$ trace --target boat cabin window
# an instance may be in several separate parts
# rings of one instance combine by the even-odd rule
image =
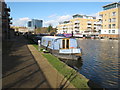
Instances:
[[[67,39],[66,44],[66,48],[69,48],[69,39]]]
[[[63,39],[62,42],[62,48],[65,49],[69,49],[70,42],[69,39]]]
[[[51,41],[48,41],[48,46],[51,46]]]
[[[65,48],[65,40],[63,38],[62,43],[62,48]]]
[[[43,40],[43,44],[47,43],[46,42],[46,40]]]

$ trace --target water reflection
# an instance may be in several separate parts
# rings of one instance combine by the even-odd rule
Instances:
[[[83,64],[82,58],[77,59],[79,60],[71,60],[59,59],[68,65],[69,66],[75,69],[76,70],[80,70]]]
[[[114,40],[92,40],[88,39],[90,40],[79,40],[79,45],[82,49],[83,53],[82,60],[83,58],[83,64],[80,70],[78,71],[87,77],[89,79],[93,81],[101,86],[105,88],[118,88],[118,76],[119,78],[118,71],[118,66],[120,62],[118,62],[119,57],[118,56],[118,41]]]

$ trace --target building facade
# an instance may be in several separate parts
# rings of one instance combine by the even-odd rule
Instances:
[[[24,33],[28,32],[28,28],[26,27],[13,27],[15,31],[15,32],[19,32],[24,34]]]
[[[102,27],[101,30],[101,34],[99,35],[100,37],[109,38],[118,38],[118,36],[120,32],[120,2],[116,2],[114,3],[113,3],[103,6],[103,11],[101,12],[99,12],[99,15],[101,18],[102,25],[101,23]]]
[[[0,23],[2,26],[2,37],[3,41],[5,39],[10,39],[10,24],[12,24],[11,20],[13,19],[11,18],[10,17],[10,8],[8,8],[6,2],[5,4],[4,0],[0,1],[0,8],[1,8],[0,12],[0,16],[1,22]]]
[[[29,31],[33,31],[37,28],[41,28],[43,25],[43,20],[33,19],[30,21],[28,21],[28,26],[27,24]]]
[[[87,33],[91,34],[90,33],[98,32],[99,30],[98,25],[99,27],[99,19],[96,19],[96,17],[89,16],[76,14],[77,15],[73,15],[73,19],[72,19],[68,21],[64,21],[64,22],[59,24],[57,27],[58,31],[57,29],[57,33],[62,33],[60,34],[65,33],[69,33],[73,32],[74,34],[81,33],[79,34]]]

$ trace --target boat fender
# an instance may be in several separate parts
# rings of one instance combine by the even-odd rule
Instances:
[[[44,52],[47,50],[43,49],[43,53]]]

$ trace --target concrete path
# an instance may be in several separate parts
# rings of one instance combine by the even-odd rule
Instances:
[[[29,50],[27,46],[27,42],[28,43],[26,39],[25,40],[23,36],[17,36],[19,37],[15,37],[14,40],[13,39],[10,49],[8,46],[7,50],[10,51],[3,54],[2,67],[2,75],[3,73],[2,80],[2,87],[5,88],[51,88],[48,82],[43,74],[43,73],[40,68],[36,61]]]

